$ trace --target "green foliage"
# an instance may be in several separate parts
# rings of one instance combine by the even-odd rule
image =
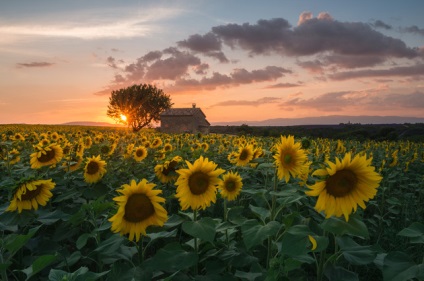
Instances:
[[[118,122],[126,124],[132,127],[133,131],[137,131],[151,124],[151,122],[155,122],[160,120],[160,113],[172,106],[172,105],[169,95],[164,94],[162,90],[155,87],[155,86],[147,84],[142,84],[138,85],[134,85],[123,89],[112,91],[108,106],[107,115]],[[126,121],[122,119],[122,115],[126,117]]]
[[[290,280],[424,280],[423,254],[424,250],[424,210],[422,205],[424,194],[422,171],[424,167],[424,148],[422,143],[395,141],[343,141],[347,151],[372,155],[372,164],[383,177],[376,197],[367,202],[365,211],[359,207],[346,223],[345,218],[326,218],[314,209],[316,198],[308,197],[305,192],[314,181],[312,177],[279,181],[275,176],[274,149],[276,138],[268,137],[213,135],[165,135],[146,129],[134,134],[124,129],[67,127],[0,127],[2,153],[7,155],[12,148],[19,149],[21,161],[10,166],[4,156],[0,160],[0,280],[155,280],[250,280],[259,281]],[[226,201],[217,193],[216,202],[204,210],[181,211],[173,183],[163,183],[155,176],[154,167],[177,155],[192,163],[200,156],[207,157],[225,171],[237,171],[243,179],[243,191],[235,201]],[[38,133],[57,131],[73,144],[88,136],[98,141],[84,151],[84,158],[100,154],[107,163],[107,172],[102,180],[94,184],[86,184],[83,175],[83,164],[75,172],[67,172],[61,165],[65,160],[55,166],[32,171],[29,164],[35,141],[22,142],[12,141],[8,138],[18,132],[27,137],[36,129]],[[112,232],[110,219],[118,210],[113,198],[120,195],[117,191],[122,185],[145,178],[154,184],[166,201],[163,205],[168,212],[168,220],[163,227],[151,226],[147,228],[148,236],[141,238],[139,242],[129,241],[128,236]],[[56,184],[52,197],[45,206],[38,206],[38,210],[24,210],[20,213],[6,211],[14,191],[27,179],[52,179]],[[307,149],[312,171],[323,166],[323,161],[338,156],[336,139],[303,138],[303,146]],[[165,153],[165,160],[156,157],[161,148],[148,148],[148,157],[137,163],[131,156],[123,157],[129,144],[143,145],[143,137],[151,141],[155,136],[172,145],[175,150]],[[244,167],[234,166],[227,159],[228,154],[238,148],[234,141],[253,143],[263,149],[263,155]],[[209,143],[209,150],[192,150],[192,144],[200,141]],[[116,150],[110,155],[101,152],[101,147],[109,147],[116,140]],[[392,166],[392,153],[398,149],[398,163]],[[393,130],[381,130],[380,135],[388,136]],[[317,247],[313,249],[310,237],[316,240]],[[245,128],[254,132],[253,126]],[[182,161],[181,168],[187,164]]]

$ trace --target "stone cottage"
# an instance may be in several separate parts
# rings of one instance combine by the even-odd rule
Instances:
[[[193,104],[191,108],[172,108],[168,109],[161,113],[160,117],[161,121],[160,131],[166,133],[195,133],[199,132],[204,133],[209,133],[210,123],[206,119],[205,115],[201,109],[196,107],[196,104]]]

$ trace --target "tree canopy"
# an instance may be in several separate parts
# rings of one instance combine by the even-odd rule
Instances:
[[[108,116],[120,123],[126,124],[132,127],[133,131],[138,131],[143,128],[149,126],[153,122],[160,121],[160,114],[165,110],[171,107],[172,105],[169,95],[167,95],[161,90],[150,84],[141,84],[137,85],[133,85],[119,90],[112,91],[108,106],[107,115]]]

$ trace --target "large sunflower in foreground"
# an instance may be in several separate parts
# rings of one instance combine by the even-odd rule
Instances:
[[[288,137],[281,136],[281,142],[276,145],[277,154],[273,156],[275,158],[275,162],[274,162],[277,167],[277,175],[280,180],[284,178],[287,183],[291,177],[297,177],[301,175],[306,168],[307,155],[305,151],[301,148],[301,143],[299,142],[295,143],[293,136],[289,135]]]
[[[229,201],[232,201],[236,199],[240,193],[243,185],[241,176],[236,172],[235,173],[231,171],[224,175],[222,180],[218,187],[220,191],[221,196]]]
[[[186,160],[188,167],[187,169],[180,169],[176,171],[179,175],[176,183],[177,188],[176,192],[176,196],[179,200],[182,210],[187,210],[190,206],[192,210],[203,209],[210,206],[211,202],[216,203],[216,198],[217,186],[220,182],[219,175],[225,172],[223,169],[217,169],[217,164],[202,156],[192,164]]]
[[[102,160],[101,159],[100,155],[96,156],[94,156],[87,159],[87,162],[84,169],[84,178],[87,183],[95,183],[99,181],[104,175],[106,172],[105,165],[106,167],[106,162]]]
[[[328,167],[316,170],[312,175],[323,178],[313,185],[307,187],[312,190],[304,192],[310,196],[318,196],[315,208],[318,212],[324,211],[326,218],[333,216],[340,217],[343,215],[347,222],[351,213],[356,211],[358,205],[365,210],[365,203],[376,196],[378,186],[382,178],[376,171],[374,167],[370,165],[372,159],[365,156],[356,155],[352,160],[351,153],[347,153],[341,161],[336,157],[336,163],[327,160]]]
[[[111,218],[108,220],[112,223],[111,230],[116,233],[123,235],[129,234],[129,240],[135,240],[138,242],[142,233],[146,237],[146,227],[153,225],[162,226],[168,220],[167,212],[160,203],[164,203],[166,199],[157,196],[163,192],[160,190],[152,190],[156,185],[152,183],[148,183],[146,179],[142,179],[138,184],[133,180],[128,184],[124,184],[118,192],[123,194],[112,199],[116,201],[119,207],[117,213]]]
[[[58,145],[54,143],[44,147],[38,145],[34,147],[36,151],[30,155],[30,160],[31,168],[34,169],[38,169],[44,166],[49,166],[53,165],[57,163],[61,160],[63,156],[63,152],[62,148]]]
[[[55,183],[50,179],[48,180],[34,180],[26,182],[21,185],[16,189],[12,199],[9,206],[5,211],[16,211],[17,209],[20,214],[24,210],[29,210],[33,209],[37,210],[39,205],[45,206],[47,202],[52,196],[51,190],[55,187]]]

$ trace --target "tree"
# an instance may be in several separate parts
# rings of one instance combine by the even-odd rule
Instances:
[[[164,94],[162,90],[148,84],[141,84],[139,85],[135,85],[122,89],[112,91],[108,106],[107,115],[118,122],[131,126],[134,132],[138,131],[143,128],[150,125],[151,122],[155,122],[160,120],[160,114],[165,110],[171,107],[172,105],[169,95]]]

